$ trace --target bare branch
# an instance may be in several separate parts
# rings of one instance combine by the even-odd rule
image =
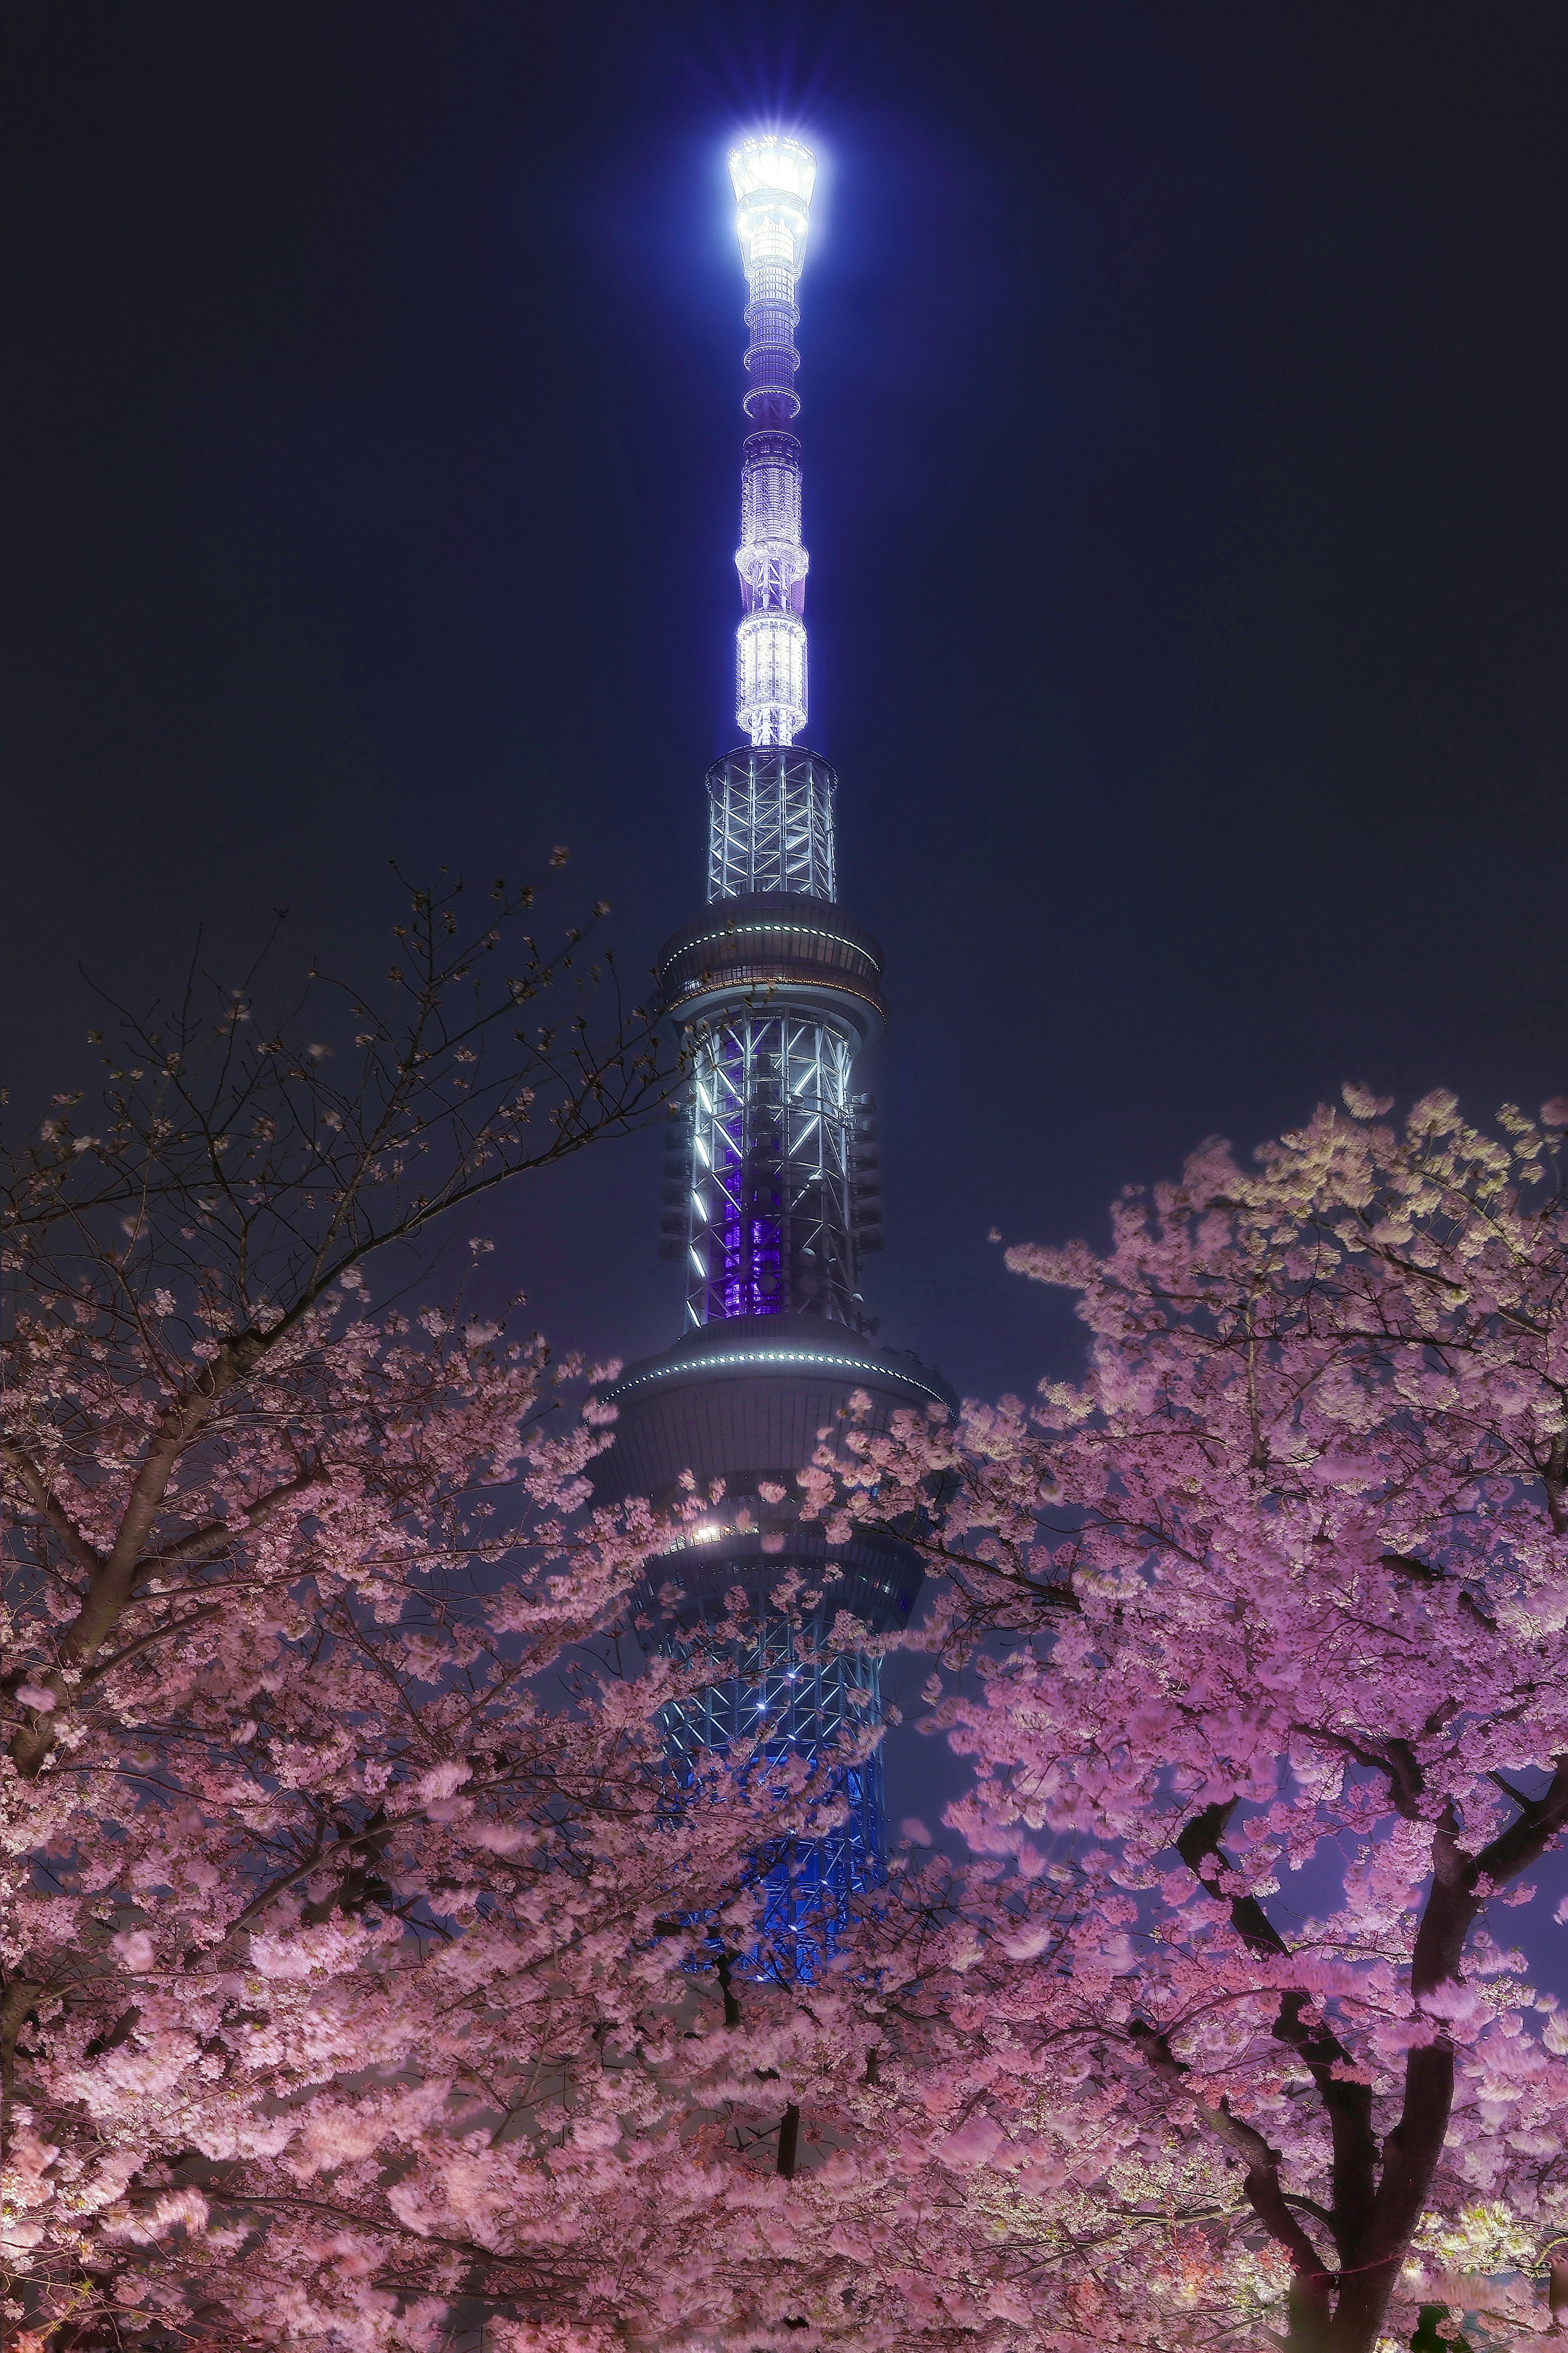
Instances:
[[[222,1614],[223,1603],[214,1602],[154,1628],[110,1656],[100,1660],[83,1680],[83,1687],[99,1683],[119,1667],[158,1643],[185,1631],[198,1623]]]

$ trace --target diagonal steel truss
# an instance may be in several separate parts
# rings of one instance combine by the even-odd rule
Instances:
[[[763,1941],[775,1952],[791,1949],[797,1972],[812,1977],[848,1915],[849,1899],[885,1880],[881,1767],[878,1749],[834,1766],[835,1751],[862,1743],[880,1725],[879,1662],[861,1655],[822,1654],[816,1635],[777,1616],[768,1616],[731,1657],[731,1672],[694,1697],[665,1707],[659,1719],[679,1782],[689,1784],[706,1752],[725,1749],[738,1772],[801,1757],[813,1766],[828,1765],[830,1789],[843,1811],[835,1828],[814,1839],[786,1839],[758,1857],[764,1894]]]
[[[723,1015],[698,1034],[689,1091],[692,1155],[687,1241],[688,1325],[739,1315],[771,1314],[786,1308],[817,1312],[835,1323],[855,1324],[858,1302],[854,1230],[854,1105],[848,1090],[855,1040],[849,1032],[817,1013],[782,1008]]]
[[[707,780],[710,800],[709,901],[763,892],[785,892],[832,901],[835,897],[833,806],[836,773],[826,761],[801,747],[752,746],[732,752],[710,769]]]

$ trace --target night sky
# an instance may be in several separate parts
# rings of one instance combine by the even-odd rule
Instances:
[[[1075,1360],[1071,1320],[986,1241],[1102,1232],[1105,1201],[1216,1131],[1247,1148],[1355,1076],[1402,1098],[1447,1083],[1477,1113],[1568,1087],[1562,910],[1568,860],[1568,458],[1565,453],[1568,16],[1560,5],[894,6],[324,5],[34,4],[4,11],[4,758],[5,1061],[17,1103],[90,1076],[79,965],[139,1000],[179,976],[201,923],[211,962],[235,974],[285,906],[284,964],[378,972],[399,906],[386,866],[520,877],[568,841],[582,903],[608,897],[621,960],[636,973],[702,898],[705,764],[730,743],[743,292],[724,158],[731,136],[760,122],[798,131],[821,157],[800,328],[815,745],[838,765],[842,897],[884,942],[895,1027],[863,1072],[880,1101],[888,1247],[867,1284],[886,1339],[916,1345],[969,1393],[1023,1388]],[[660,1146],[652,1135],[605,1147],[491,1213],[499,1261],[560,1342],[636,1356],[675,1336],[679,1271],[656,1261]]]

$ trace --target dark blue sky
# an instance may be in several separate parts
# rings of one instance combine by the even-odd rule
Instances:
[[[873,1271],[885,1335],[919,1345],[967,1389],[1028,1384],[1071,1337],[984,1240],[1092,1229],[1119,1183],[1166,1171],[1213,1130],[1249,1145],[1352,1074],[1404,1094],[1447,1082],[1478,1108],[1568,1082],[1560,913],[1568,838],[1568,482],[1563,430],[1568,21],[1559,7],[777,7],[79,6],[5,12],[4,561],[6,1006],[15,1087],[61,1084],[90,1014],[75,965],[147,988],[178,969],[199,921],[231,965],[286,904],[290,954],[375,970],[393,906],[385,860],[517,875],[565,839],[636,970],[700,898],[704,763],[728,742],[742,292],[723,164],[731,133],[765,116],[797,126],[824,157],[801,328],[816,744],[839,765],[844,898],[885,941],[896,1027],[867,1075],[881,1101],[889,1249]],[[676,1328],[673,1271],[656,1263],[657,1143],[609,1149],[510,1206],[497,1229],[552,1334],[637,1354]]]
[[[19,1100],[84,1076],[81,960],[132,996],[180,972],[199,923],[231,972],[286,905],[285,958],[375,972],[395,913],[385,863],[519,876],[569,840],[584,899],[611,899],[623,961],[637,970],[700,900],[705,763],[729,742],[742,291],[723,164],[730,136],[766,118],[800,130],[823,156],[801,331],[816,744],[840,767],[843,896],[886,944],[895,1027],[866,1076],[880,1096],[888,1246],[870,1285],[886,1337],[916,1345],[971,1392],[1020,1387],[1074,1360],[1073,1327],[985,1241],[1100,1230],[1105,1200],[1217,1130],[1249,1146],[1353,1075],[1405,1096],[1448,1082],[1479,1110],[1568,1086],[1562,909],[1568,837],[1568,461],[1565,458],[1568,19],[1559,5],[892,6],[332,5],[36,4],[4,11],[3,760],[5,1055]],[[635,1356],[674,1336],[677,1271],[656,1261],[659,1145],[649,1136],[593,1155],[495,1211],[498,1263],[561,1341]],[[894,1759],[894,1814],[937,1793],[905,1736]]]

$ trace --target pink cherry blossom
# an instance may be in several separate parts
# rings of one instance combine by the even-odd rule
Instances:
[[[1109,1250],[1016,1248],[1016,1271],[1076,1294],[1089,1348],[1083,1378],[873,1431],[862,1399],[766,1504],[775,1555],[796,1512],[836,1546],[869,1524],[921,1545],[932,1576],[925,1717],[974,1767],[945,1823],[970,1849],[955,1862],[912,1817],[889,1872],[805,1977],[758,1925],[764,1869],[843,1814],[831,1778],[741,1742],[672,1770],[663,1718],[732,1668],[742,1618],[664,1651],[644,1578],[721,1497],[694,1482],[671,1514],[595,1509],[586,1473],[616,1429],[573,1358],[399,1269],[397,1301],[377,1306],[378,1271],[435,1213],[574,1144],[664,1083],[636,1063],[510,1054],[484,1113],[485,1046],[430,1003],[447,907],[427,901],[395,969],[408,1029],[354,995],[365,1083],[227,1008],[208,1040],[161,1032],[126,1047],[92,1153],[75,1152],[68,1095],[9,1175],[4,1459],[9,1575],[0,1958],[7,2088],[7,2317],[33,2353],[142,2346],[432,2353],[479,2320],[503,2353],[601,2353],[657,2343],[831,2353],[1170,2353],[1194,2346],[1364,2353],[1452,2310],[1490,2344],[1543,2332],[1567,2220],[1568,2030],[1502,1935],[1568,1820],[1568,1377],[1560,1127],[1505,1111],[1492,1137],[1433,1095],[1398,1130],[1365,1088],[1243,1167],[1211,1143],[1174,1185],[1118,1202]],[[545,983],[524,955],[506,1020]]]
[[[1410,2332],[1418,2305],[1506,2307],[1514,2329],[1544,2326],[1543,2284],[1568,2222],[1568,2035],[1500,1936],[1507,1898],[1568,1829],[1568,1227],[1561,1126],[1504,1108],[1493,1135],[1468,1127],[1449,1095],[1427,1096],[1396,1131],[1384,1101],[1359,1088],[1244,1167],[1211,1143],[1175,1184],[1121,1197],[1109,1250],[1014,1248],[1016,1271],[1075,1293],[1090,1347],[1086,1378],[965,1411],[952,1430],[910,1415],[885,1435],[853,1426],[819,1452],[807,1510],[918,1530],[940,1588],[923,1641],[964,1679],[934,1700],[931,1720],[975,1767],[974,1788],[949,1810],[1016,1920],[986,1928],[973,1884],[963,1903],[979,1947],[950,1960],[983,1995],[931,2013],[932,2040],[973,2099],[985,2052],[1016,2083],[1047,2043],[1056,2054],[1018,2110],[1037,2145],[1024,2177],[1073,2185],[996,2211],[1031,2249],[1032,2276],[1069,2289],[1041,2342],[1070,2314],[1097,2344],[1286,2340],[1292,2353],[1363,2353]],[[984,2112],[1003,2121],[992,2076]]]

